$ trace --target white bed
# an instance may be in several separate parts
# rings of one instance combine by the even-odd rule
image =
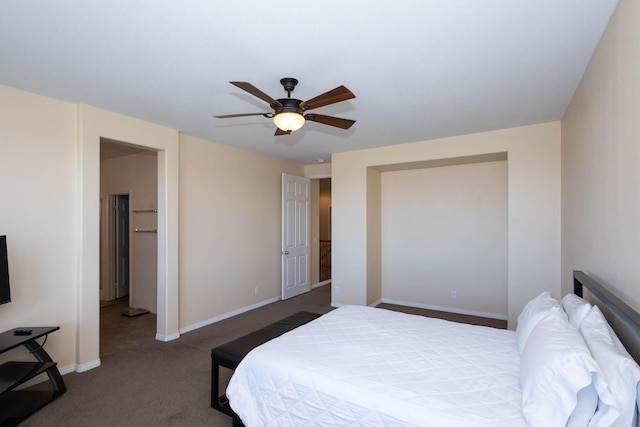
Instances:
[[[486,327],[473,326],[368,307],[348,306],[340,308],[263,345],[250,352],[236,370],[226,392],[233,408],[247,426],[260,425],[405,425],[508,426],[527,426],[522,416],[519,365],[520,358],[516,345],[514,332]]]
[[[244,358],[235,371],[226,391],[232,409],[246,426],[487,426],[567,425],[572,426],[607,425],[620,414],[613,411],[616,402],[577,328],[570,326],[564,309],[543,307],[549,298],[540,296],[537,303],[524,310],[518,332],[462,324],[368,307],[348,306],[337,309],[254,349]],[[546,339],[549,329],[554,334],[570,334],[559,339]],[[553,322],[539,314],[546,310],[554,312]],[[527,340],[536,344],[530,344],[523,350]],[[559,330],[556,320],[562,323]]]

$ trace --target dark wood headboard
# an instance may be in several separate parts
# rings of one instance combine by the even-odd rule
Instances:
[[[636,361],[640,364],[640,314],[633,309],[601,285],[581,271],[573,271],[574,283],[574,292],[575,294],[588,300],[593,304],[598,306],[613,329],[627,350]],[[588,295],[584,295],[583,289],[588,289]]]

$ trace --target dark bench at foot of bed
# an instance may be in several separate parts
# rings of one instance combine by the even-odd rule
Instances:
[[[211,407],[234,418],[234,426],[242,425],[239,419],[229,405],[228,399],[225,394],[219,395],[219,367],[222,366],[234,370],[245,356],[254,348],[266,342],[313,320],[321,316],[320,314],[308,312],[299,312],[295,314],[215,348],[211,351],[212,366],[211,387]]]

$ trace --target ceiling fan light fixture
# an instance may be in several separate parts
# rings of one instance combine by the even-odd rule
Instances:
[[[274,136],[287,135],[303,127],[306,120],[343,129],[348,129],[354,124],[355,120],[346,119],[314,113],[302,115],[310,110],[355,98],[354,94],[343,85],[305,101],[290,96],[298,81],[290,77],[284,77],[280,82],[287,93],[287,98],[275,99],[248,82],[233,81],[229,83],[268,103],[273,112],[265,112],[219,115],[213,117],[220,118],[228,118],[254,116],[262,115],[267,118],[272,118],[277,128]]]
[[[292,132],[297,130],[301,128],[305,123],[305,119],[303,115],[299,113],[295,112],[280,112],[273,117],[274,122],[277,127],[283,131],[287,132],[291,131]]]

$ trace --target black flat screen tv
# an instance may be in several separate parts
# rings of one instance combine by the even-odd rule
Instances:
[[[0,236],[0,304],[4,304],[11,301],[10,294],[9,280],[8,261],[7,251],[6,236]]]

